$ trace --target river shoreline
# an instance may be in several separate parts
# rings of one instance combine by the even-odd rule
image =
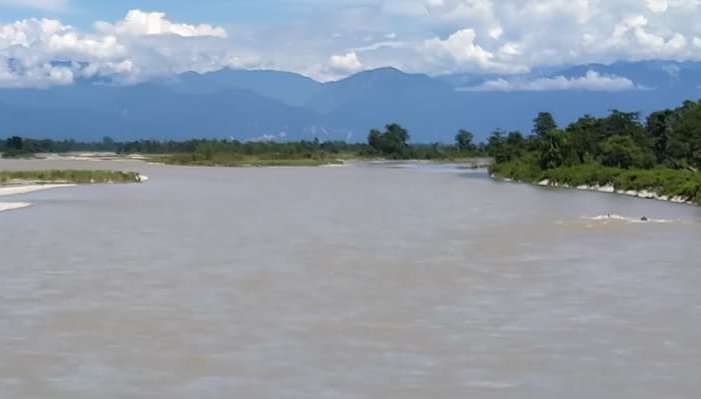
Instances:
[[[22,202],[18,203],[6,203],[0,202],[0,212],[15,210],[30,207],[31,203]]]
[[[10,196],[33,193],[34,192],[60,188],[64,188],[75,187],[75,184],[26,184],[24,185],[18,185],[0,186],[0,197]],[[0,201],[0,212],[16,210],[26,208],[32,206],[32,204],[28,202],[6,202]]]
[[[504,178],[491,174],[490,176],[494,181],[513,182],[527,184],[539,187],[585,191],[620,195],[643,199],[647,199],[685,205],[700,206],[688,198],[680,196],[674,196],[662,195],[654,191],[646,190],[624,190],[616,189],[614,185],[610,183],[602,185],[585,185],[573,186],[566,184],[561,184],[557,182],[546,179],[536,182],[532,182],[520,181],[508,178]]]
[[[26,194],[38,191],[42,191],[51,189],[62,188],[75,187],[77,184],[19,184],[17,185],[10,185],[4,186],[0,185],[0,197],[3,196]]]

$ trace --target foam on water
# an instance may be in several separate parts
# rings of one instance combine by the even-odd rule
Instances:
[[[636,224],[657,223],[678,223],[682,220],[658,219],[646,217],[641,217],[637,218],[633,217],[628,217],[616,214],[608,214],[606,215],[601,215],[590,217],[583,217],[582,219],[590,221],[611,222],[636,223]]]

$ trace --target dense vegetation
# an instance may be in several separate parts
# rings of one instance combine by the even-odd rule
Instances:
[[[81,151],[112,152],[120,154],[143,154],[153,156],[153,160],[170,164],[187,165],[250,166],[275,166],[279,165],[308,166],[339,163],[343,160],[352,158],[371,159],[408,159],[447,160],[468,158],[484,154],[484,147],[473,144],[474,135],[466,131],[460,131],[456,137],[455,145],[437,144],[409,144],[409,132],[396,124],[387,125],[385,132],[374,130],[370,132],[367,143],[348,143],[341,141],[330,141],[322,142],[318,140],[293,142],[218,140],[161,141],[143,140],[128,142],[117,142],[110,138],[106,138],[96,143],[83,143],[72,141],[37,140],[15,137],[0,142],[0,150],[5,158],[30,157],[38,153],[61,153]]]
[[[408,131],[397,124],[388,124],[383,132],[375,129],[371,130],[368,136],[368,148],[362,151],[360,155],[378,158],[400,160],[414,159],[421,160],[453,160],[469,158],[484,155],[484,147],[473,143],[474,135],[468,131],[462,130],[455,136],[455,145],[446,145],[437,143],[431,144],[409,144],[410,136]]]
[[[83,143],[72,140],[54,141],[56,140],[39,140],[14,136],[4,140],[0,140],[0,153],[2,153],[4,158],[16,158],[31,157],[35,154],[40,153],[65,153],[75,151],[116,151],[119,147],[111,138],[105,138],[102,142],[96,143]]]
[[[187,151],[179,151],[155,159],[166,163],[184,165],[253,166],[311,166],[342,163],[346,159],[382,159],[403,160],[412,159],[435,160],[454,160],[468,158],[483,154],[478,147],[472,143],[472,134],[462,130],[455,139],[461,139],[455,145],[433,144],[409,144],[409,132],[397,124],[386,125],[386,131],[372,130],[369,135],[367,144],[349,143],[338,141],[320,142],[319,140],[281,143],[275,142],[245,142],[217,140],[198,141]]]
[[[618,190],[646,190],[667,196],[680,196],[701,205],[701,175],[698,171],[701,166],[701,102],[688,101],[679,108],[652,113],[644,123],[638,113],[627,113],[614,110],[604,118],[585,116],[563,129],[558,128],[550,113],[541,113],[535,118],[532,134],[527,137],[519,132],[506,133],[498,131],[491,135],[487,148],[496,161],[491,170],[495,175],[529,182],[549,181],[554,184],[578,185],[612,185]]]
[[[130,183],[141,182],[140,174],[133,172],[106,171],[96,170],[39,170],[37,171],[0,171],[0,184],[19,183],[24,183],[28,182],[44,184],[49,183],[63,183],[84,184],[107,183]]]
[[[282,143],[268,142],[242,143],[237,141],[223,141],[211,140],[196,143],[190,151],[164,155],[153,159],[169,164],[183,165],[218,166],[314,166],[337,163],[341,148],[346,149],[345,144],[337,143],[321,143],[317,141],[309,142]]]

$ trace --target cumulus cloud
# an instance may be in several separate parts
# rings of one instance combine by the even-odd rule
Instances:
[[[623,19],[615,25],[611,34],[608,38],[600,39],[590,39],[589,51],[602,53],[617,54],[627,53],[629,57],[638,59],[645,58],[684,58],[693,56],[689,49],[687,39],[683,34],[676,32],[655,32],[650,25],[648,18],[642,15],[633,15]]]
[[[476,43],[476,32],[471,29],[463,29],[452,34],[444,40],[437,38],[427,40],[419,46],[419,52],[436,65],[436,68],[442,69],[446,72],[454,72],[469,67],[484,71],[497,71],[501,72],[510,71],[523,71],[523,68],[517,65],[500,63],[492,52],[486,50]]]
[[[532,80],[523,80],[517,79],[509,80],[502,78],[488,81],[478,86],[461,89],[461,91],[500,91],[504,92],[519,91],[551,91],[574,90],[599,91],[608,91],[612,92],[619,91],[632,90],[637,88],[634,82],[626,78],[615,76],[605,76],[593,71],[588,71],[583,77],[568,78],[563,76],[559,76],[547,78],[539,78]]]
[[[71,68],[64,66],[57,66],[46,63],[29,68],[16,67],[10,60],[0,57],[0,87],[20,88],[29,86],[34,87],[43,87],[72,84],[74,80],[74,74]]]
[[[436,54],[440,57],[450,58],[453,62],[460,63],[473,63],[484,66],[489,65],[494,57],[491,53],[485,50],[475,43],[476,34],[473,29],[464,29],[454,33],[444,40],[436,38],[428,40],[424,43],[424,47],[428,52],[432,52]]]
[[[244,67],[256,64],[255,57],[241,55],[233,49],[224,28],[207,25],[194,25],[172,22],[162,13],[148,13],[132,9],[123,20],[114,23],[98,22],[94,32],[84,33],[71,26],[52,19],[28,19],[0,26],[0,87],[42,87],[60,84],[69,84],[79,78],[107,78],[114,82],[134,83],[157,77],[188,71],[206,72],[227,67]]]
[[[411,70],[432,73],[467,72],[483,71],[501,73],[510,71],[515,72],[540,66],[628,60],[661,59],[688,60],[701,60],[701,32],[697,22],[701,15],[701,0],[611,0],[603,1],[579,0],[403,0],[401,8],[396,1],[375,0],[384,3],[381,9],[413,28],[411,33],[421,29],[432,32],[445,32],[441,38],[427,38],[412,41],[411,46],[424,51],[416,51],[411,58],[399,58],[396,62],[405,64]],[[367,64],[372,64],[375,59],[385,59],[381,52],[387,49],[377,49],[374,54],[363,54]],[[390,28],[401,36],[402,30],[390,24]],[[421,6],[427,11],[423,14],[417,11]]]
[[[701,60],[701,0],[343,0],[343,7],[327,0],[280,0],[285,11],[295,5],[305,5],[302,15],[315,23],[286,25],[279,23],[222,27],[171,20],[165,13],[131,10],[122,20],[96,23],[94,29],[80,30],[56,20],[29,19],[0,26],[0,62],[12,63],[2,67],[4,84],[14,77],[31,86],[30,73],[46,77],[37,81],[44,85],[52,82],[50,71],[57,66],[53,61],[63,61],[62,67],[69,65],[75,79],[87,76],[111,76],[122,82],[130,83],[189,70],[203,72],[226,67],[256,67],[297,71],[321,80],[335,79],[364,69],[392,66],[408,71],[431,74],[466,73],[519,74],[544,66],[643,60],[650,59]],[[46,10],[64,8],[70,0],[0,0],[0,5],[18,5]]]
[[[207,24],[197,25],[193,25],[181,23],[175,23],[168,20],[165,13],[157,12],[144,12],[140,10],[130,10],[124,20],[118,22],[114,24],[106,22],[100,22],[96,23],[96,28],[100,31],[107,34],[140,36],[141,35],[164,35],[168,34],[189,37],[208,36],[226,38],[227,34],[226,30],[220,27],[214,27]]]
[[[329,63],[329,67],[335,72],[346,73],[350,73],[357,72],[363,69],[363,65],[360,61],[356,52],[350,52],[344,55],[334,55],[330,57]]]

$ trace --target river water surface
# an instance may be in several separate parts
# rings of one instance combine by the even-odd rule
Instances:
[[[698,398],[701,387],[701,209],[605,194],[554,190],[490,181],[484,172],[463,170],[450,166],[406,165],[354,165],[340,168],[258,169],[182,168],[130,163],[0,161],[0,168],[109,168],[138,170],[152,178],[147,184],[73,187],[3,198],[7,201],[34,203],[30,208],[0,213],[0,398],[28,398],[556,398]],[[596,218],[610,213],[631,219]],[[643,215],[654,222],[635,223]]]

